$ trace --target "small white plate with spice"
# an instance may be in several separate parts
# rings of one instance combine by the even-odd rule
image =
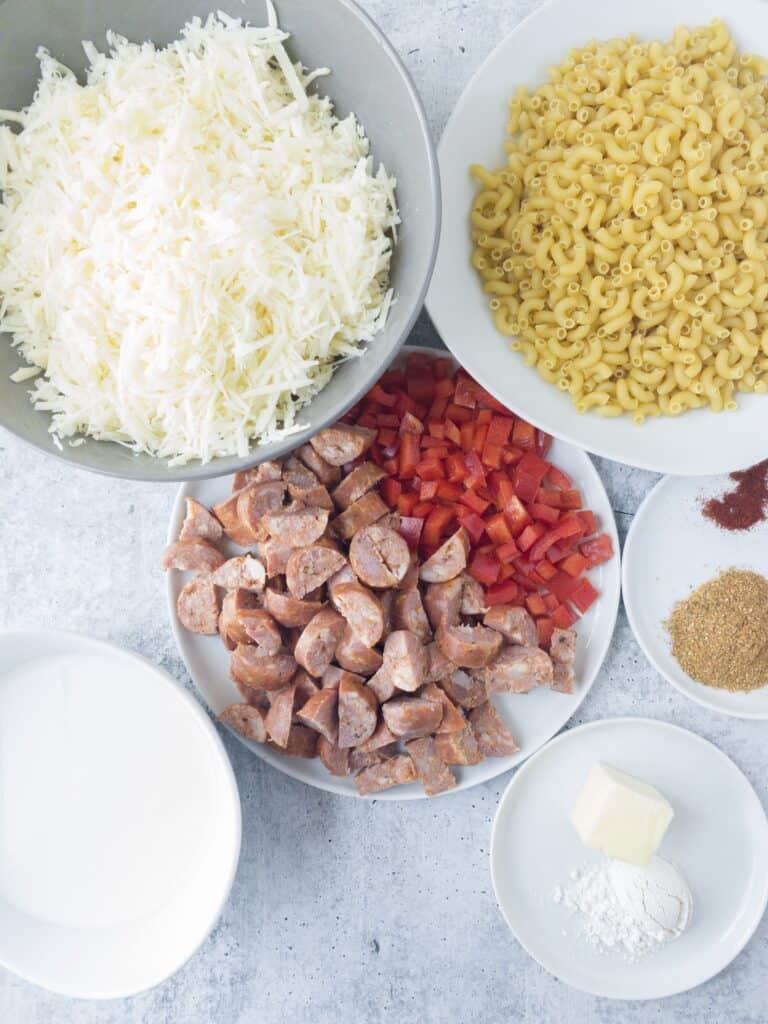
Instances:
[[[682,728],[649,719],[625,718],[599,721],[566,731],[537,752],[515,774],[500,802],[492,832],[491,869],[494,892],[507,924],[526,951],[554,976],[570,986],[600,997],[639,1000],[664,998],[704,983],[731,963],[753,935],[768,904],[768,821],[755,791],[737,766],[713,744]],[[619,942],[610,948],[589,940],[589,915],[569,909],[566,895],[587,871],[604,868],[608,858],[584,845],[568,817],[595,762],[607,764],[656,788],[675,812],[657,853],[682,873],[692,894],[692,913],[687,927],[678,937],[654,944],[641,957]]]
[[[624,547],[622,583],[625,608],[636,639],[651,663],[674,687],[698,703],[728,715],[768,720],[768,521],[760,517],[760,502],[755,496],[767,474],[756,467],[741,481],[728,476],[693,478],[665,477],[647,496],[633,522]],[[741,527],[757,517],[751,528]]]

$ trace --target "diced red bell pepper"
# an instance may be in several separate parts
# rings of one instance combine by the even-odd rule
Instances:
[[[502,454],[502,462],[505,466],[514,465],[521,460],[524,453],[521,448],[508,445],[504,447]]]
[[[559,602],[557,598],[554,594],[549,593],[544,596],[544,601],[548,611],[553,611],[558,606]]]
[[[561,490],[568,490],[572,488],[572,481],[569,476],[555,466],[550,466],[547,476],[552,486]]]
[[[468,471],[468,475],[465,479],[464,484],[467,489],[486,485],[486,475],[478,454],[473,451],[469,451],[464,457],[465,465]]]
[[[469,563],[467,570],[470,575],[483,585],[488,587],[497,582],[500,572],[500,564],[493,556],[477,551]]]
[[[560,492],[561,500],[560,508],[574,511],[582,508],[583,501],[582,496],[580,491],[576,489],[568,489]]]
[[[397,457],[384,459],[381,463],[381,468],[392,477],[397,476],[399,465]]]
[[[426,519],[436,507],[434,502],[430,501],[424,501],[418,500],[413,508],[413,514],[414,516]]]
[[[444,426],[444,436],[446,440],[459,447],[461,443],[461,437],[459,427],[449,419],[446,419]]]
[[[552,612],[551,617],[554,626],[563,629],[567,629],[574,625],[578,617],[568,605],[562,604]]]
[[[552,529],[547,532],[536,544],[531,553],[532,560],[537,561],[544,557],[551,546],[561,540],[581,534],[582,527],[580,521],[575,517],[566,516]]]
[[[383,499],[390,508],[396,507],[399,498],[402,492],[402,486],[400,482],[392,477],[388,477],[380,483],[380,492]]]
[[[500,445],[491,444],[486,440],[482,453],[482,461],[485,466],[494,469],[499,469],[502,464],[502,449]]]
[[[559,513],[558,509],[545,504],[541,504],[534,502],[529,505],[529,511],[532,517],[536,520],[544,523],[548,525],[553,525],[558,522],[559,517]]]
[[[439,381],[448,379],[451,385],[451,392],[453,389],[453,383],[452,379],[453,373],[453,367],[449,359],[443,358],[437,358],[433,360],[433,370],[435,379]]]
[[[500,545],[496,550],[496,555],[500,562],[505,563],[510,563],[521,553],[514,541],[510,541],[509,543]]]
[[[550,465],[532,453],[526,453],[515,466],[512,478],[516,493],[523,501],[530,502],[534,501],[542,481]]]
[[[435,387],[435,380],[428,367],[415,364],[409,362],[405,384],[408,395],[417,402],[424,403],[431,403],[434,397]]]
[[[423,480],[420,486],[419,493],[419,501],[428,501],[434,499],[437,495],[439,481],[435,480]]]
[[[494,544],[499,545],[507,544],[513,541],[512,533],[506,520],[503,513],[497,513],[486,520],[486,530],[490,539]]]
[[[380,446],[386,449],[396,444],[398,439],[398,434],[394,429],[388,428],[379,428],[377,440]]]
[[[418,547],[424,524],[424,520],[420,518],[414,517],[401,516],[398,531],[408,544],[410,549],[415,551]]]
[[[579,585],[572,593],[570,597],[571,602],[583,615],[599,596],[599,592],[587,578],[581,578]]]
[[[402,479],[408,479],[416,476],[416,470],[420,457],[420,451],[419,438],[417,434],[408,433],[402,436],[399,454],[399,477]]]
[[[488,587],[486,591],[486,602],[489,606],[493,606],[501,604],[514,604],[519,603],[521,596],[521,592],[517,583],[510,579],[505,581]]]
[[[528,576],[521,572],[515,572],[512,577],[517,584],[526,592],[534,592],[538,591],[538,584],[532,581]]]
[[[427,424],[427,428],[429,433],[432,438],[436,438],[443,442],[445,435],[445,424],[442,422],[437,422],[430,420]]]
[[[539,487],[535,500],[538,504],[543,504],[558,509],[561,507],[561,498],[563,492],[549,488]]]
[[[380,427],[385,427],[399,429],[401,422],[400,418],[396,414],[380,413],[378,415],[378,422]]]
[[[399,425],[399,433],[401,436],[407,433],[419,434],[420,435],[424,433],[424,425],[420,419],[411,412],[407,410],[400,420]]]
[[[544,582],[546,584],[556,575],[558,571],[554,565],[549,560],[545,558],[538,563],[536,569],[536,573]]]
[[[418,494],[414,492],[410,492],[406,493],[401,493],[397,500],[397,507],[398,511],[401,515],[410,516],[413,512],[414,508],[418,501]]]
[[[450,454],[445,461],[445,469],[448,480],[454,483],[460,483],[466,479],[469,473],[465,463],[465,457],[460,454]]]
[[[527,596],[525,600],[526,607],[531,615],[536,616],[540,616],[546,614],[546,606],[543,599],[540,594],[536,593]]]
[[[448,378],[439,378],[436,373],[434,375],[436,380],[435,391],[436,398],[447,399],[453,396],[455,386],[452,380]]]
[[[472,423],[473,418],[473,414],[469,409],[453,403],[449,403],[446,409],[446,417],[455,423],[460,424]]]
[[[502,416],[497,414],[492,416],[488,431],[487,440],[488,444],[503,446],[507,444],[514,425],[514,421],[511,417]]]
[[[420,477],[422,481],[437,481],[445,478],[444,466],[440,460],[432,457],[418,463],[415,468],[416,475]]]
[[[486,426],[490,426],[493,413],[488,409],[482,409],[476,414],[475,421],[477,424],[481,424]]]
[[[536,620],[536,624],[539,646],[545,646],[550,643],[554,629],[554,621],[549,617],[541,617]]]
[[[535,449],[538,455],[542,457],[546,456],[550,448],[553,440],[551,435],[537,428],[536,433]]]
[[[475,429],[473,423],[469,422],[462,424],[460,428],[461,442],[462,450],[466,453],[470,453],[473,449],[474,433]]]
[[[599,536],[584,542],[579,546],[579,551],[586,559],[590,568],[594,567],[610,559],[614,555],[612,541],[609,535],[605,534]]]
[[[431,510],[426,519],[422,537],[424,544],[434,547],[440,546],[443,535],[447,528],[456,518],[454,507],[443,505],[437,505]]]
[[[375,402],[387,408],[393,408],[397,402],[397,396],[387,393],[380,384],[376,384],[365,396],[365,401]]]
[[[469,534],[472,542],[475,546],[479,543],[486,531],[486,524],[482,518],[468,508],[459,505],[457,508],[457,515],[459,520]]]
[[[552,579],[548,581],[548,589],[557,599],[561,604],[570,598],[571,595],[578,585],[578,579],[570,576],[562,572],[558,572]]]
[[[451,502],[459,501],[463,493],[463,489],[457,484],[442,480],[437,483],[437,497],[444,501]]]
[[[473,450],[479,457],[483,450],[488,431],[488,424],[479,422],[476,422],[473,441]]]
[[[504,502],[503,509],[513,535],[516,538],[527,526],[531,524],[531,518],[525,507],[517,496],[513,495],[510,499]]]
[[[517,419],[514,425],[512,439],[514,445],[526,451],[535,451],[536,444],[535,437],[535,429],[532,425],[521,419]]]
[[[593,512],[589,510],[582,510],[576,513],[584,526],[583,536],[589,537],[597,531],[598,527],[598,522],[597,518]]]
[[[436,397],[429,408],[428,419],[433,420],[440,420],[444,415],[448,404],[447,399]]]
[[[469,409],[474,409],[477,404],[474,382],[469,377],[462,373],[457,373],[455,383],[456,384],[454,398],[455,404]]]
[[[588,565],[587,559],[583,555],[578,552],[573,552],[560,561],[559,568],[572,577],[578,577],[587,569]]]
[[[526,552],[535,546],[545,533],[545,527],[539,523],[535,523],[527,526],[525,528],[517,539],[517,543],[522,552]]]
[[[460,502],[479,515],[483,515],[489,506],[489,502],[478,495],[475,490],[469,488],[462,494]]]

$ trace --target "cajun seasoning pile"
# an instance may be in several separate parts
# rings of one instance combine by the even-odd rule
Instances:
[[[749,691],[768,684],[768,580],[756,573],[744,570],[730,569],[714,579],[700,586],[685,600],[676,605],[666,625],[672,639],[672,652],[684,671],[694,679],[709,686],[734,691]]]
[[[765,520],[768,509],[768,458],[746,470],[732,473],[729,477],[738,485],[720,498],[712,498],[705,502],[702,510],[704,515],[722,528],[731,531],[744,531]]]

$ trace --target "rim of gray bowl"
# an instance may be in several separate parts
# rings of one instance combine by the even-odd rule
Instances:
[[[422,309],[435,266],[440,238],[442,217],[441,183],[436,149],[420,94],[400,55],[373,18],[354,0],[336,0],[339,4],[364,25],[388,56],[401,78],[412,103],[426,149],[434,230],[426,271],[412,308],[397,338],[387,353],[377,362],[375,375],[366,375],[364,384],[354,388],[334,412],[320,417],[313,425],[266,446],[269,450],[260,456],[258,447],[252,448],[246,456],[217,457],[204,464],[197,462],[173,467],[167,465],[167,460],[141,453],[137,454],[135,470],[128,464],[113,468],[101,461],[92,461],[88,456],[90,446],[122,448],[122,454],[129,450],[113,442],[89,439],[81,446],[59,450],[53,442],[50,449],[44,448],[6,422],[0,402],[0,426],[25,445],[70,467],[84,470],[108,477],[158,483],[174,483],[230,475],[254,466],[269,458],[278,458],[293,450],[340,417],[359,400],[391,364],[407,340]],[[365,359],[369,350],[365,349],[359,359]],[[303,411],[311,409],[311,401]]]

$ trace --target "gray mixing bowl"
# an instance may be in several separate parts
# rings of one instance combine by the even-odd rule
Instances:
[[[5,335],[0,336],[0,424],[24,441],[72,464],[109,475],[156,481],[169,481],[223,475],[285,453],[339,417],[371,386],[393,358],[409,332],[422,305],[432,271],[439,233],[440,191],[436,159],[420,99],[397,54],[376,26],[351,0],[275,0],[280,24],[292,34],[288,50],[308,67],[330,66],[333,74],[318,86],[329,93],[340,116],[354,110],[371,140],[373,155],[398,179],[397,197],[402,220],[392,266],[392,283],[396,299],[384,330],[372,341],[363,357],[341,364],[326,388],[302,411],[301,420],[310,426],[280,442],[253,447],[247,458],[233,457],[169,468],[165,460],[136,454],[117,444],[89,440],[81,446],[57,448],[48,432],[49,416],[32,408],[25,385],[7,379],[22,362]],[[134,41],[152,40],[160,45],[174,40],[188,18],[220,9],[257,24],[265,24],[265,6],[262,0],[163,0],[0,0],[0,108],[19,109],[31,101],[38,78],[37,47],[43,45],[72,69],[82,73],[85,62],[80,41],[87,39],[104,48],[106,30],[113,29]]]

